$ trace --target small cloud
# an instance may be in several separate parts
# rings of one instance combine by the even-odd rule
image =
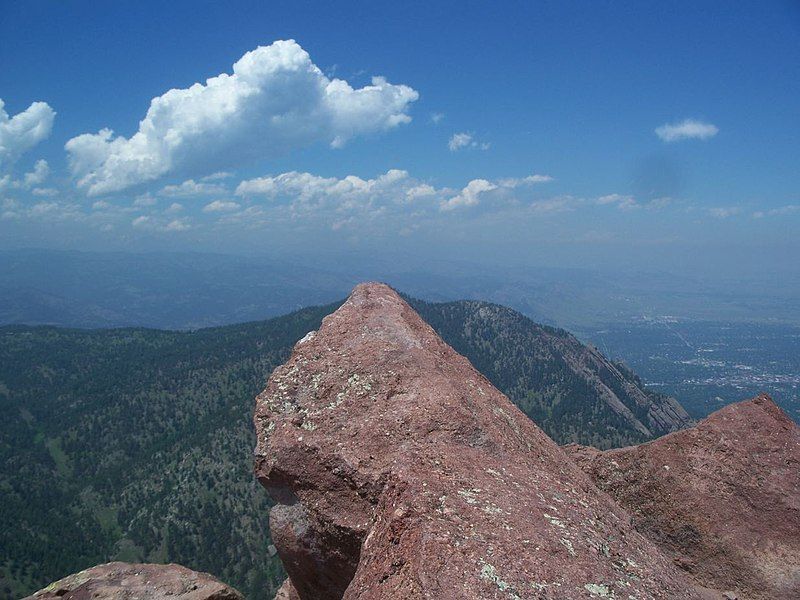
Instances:
[[[570,196],[562,196],[558,197],[534,202],[530,205],[530,211],[537,213],[547,213],[570,212],[574,210],[577,203],[576,199]]]
[[[105,201],[101,200],[97,201],[92,204],[92,209],[95,210],[102,210],[111,207],[111,204]]]
[[[61,208],[59,204],[55,202],[42,202],[33,205],[29,212],[33,217],[57,213]]]
[[[665,124],[655,129],[656,135],[662,140],[666,142],[672,142],[689,139],[696,139],[705,140],[715,136],[719,130],[715,125],[691,119],[687,119],[681,122],[670,124]]]
[[[483,193],[495,190],[498,186],[484,179],[474,179],[469,182],[461,191],[458,195],[442,202],[440,206],[440,210],[447,211],[463,207],[467,207],[477,205],[480,201],[479,196]]]
[[[621,195],[616,193],[598,197],[595,204],[602,205],[616,205],[617,208],[621,210],[629,210],[639,208],[639,205],[633,196],[627,195]]]
[[[175,202],[170,205],[165,211],[165,213],[170,214],[181,212],[184,208],[182,204]]]
[[[708,209],[709,214],[715,218],[724,219],[737,215],[741,213],[741,207],[734,206],[732,207],[715,207]]]
[[[184,219],[177,219],[172,221],[171,221],[164,226],[163,230],[168,232],[177,231],[184,231],[190,229],[191,227],[188,222]]]
[[[473,139],[471,134],[465,133],[457,133],[452,136],[449,141],[448,146],[451,151],[456,151],[462,148],[468,147],[473,143]]]
[[[466,148],[478,148],[482,150],[486,150],[490,148],[490,144],[485,142],[478,142],[471,133],[462,132],[452,135],[448,143],[448,148],[454,152]]]
[[[29,172],[24,175],[24,182],[23,186],[27,189],[42,184],[47,178],[50,172],[49,166],[46,160],[40,158],[35,165],[33,171]]]
[[[437,194],[437,190],[432,186],[428,184],[422,184],[414,186],[406,191],[406,198],[413,201],[419,198],[428,197],[433,196]]]
[[[800,205],[796,205],[792,204],[763,211],[757,211],[753,213],[753,218],[760,218],[778,216],[784,216],[797,213],[800,213]]]
[[[19,203],[15,200],[11,198],[4,198],[0,203],[3,209],[10,210],[19,207]]]
[[[25,110],[13,116],[9,116],[4,109],[4,102],[0,98],[0,166],[14,164],[20,156],[45,139],[50,135],[56,113],[46,102],[34,102]]]
[[[197,182],[193,179],[189,179],[178,185],[168,185],[161,189],[158,195],[169,197],[189,197],[207,195],[222,194],[226,192],[224,186],[206,181]]]
[[[439,112],[435,112],[430,114],[430,119],[433,124],[438,124],[445,118],[445,114]]]
[[[212,212],[227,212],[231,211],[236,210],[240,208],[240,204],[233,201],[216,200],[206,205],[203,209],[203,212],[211,213]]]
[[[51,188],[40,188],[36,187],[31,192],[34,196],[41,197],[52,197],[58,195],[58,190]]]
[[[189,230],[191,227],[187,218],[176,219],[166,222],[159,220],[147,215],[144,215],[134,218],[131,223],[134,228],[162,232],[175,232]]]
[[[648,202],[646,206],[648,209],[657,210],[665,208],[674,202],[671,197],[664,197],[656,198]]]
[[[508,178],[499,180],[498,185],[502,187],[513,188],[526,185],[531,185],[541,183],[545,183],[553,181],[553,177],[546,175],[535,174],[521,178]]]
[[[146,193],[136,197],[134,201],[133,205],[137,207],[147,207],[155,205],[157,202],[156,198],[150,193]]]
[[[199,180],[203,182],[217,181],[227,179],[233,177],[235,173],[224,171],[220,171],[203,177]]]

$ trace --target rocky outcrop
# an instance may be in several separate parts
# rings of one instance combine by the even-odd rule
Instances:
[[[410,304],[454,349],[466,357],[525,413],[535,421],[548,435],[559,443],[576,442],[604,448],[625,446],[644,441],[693,425],[693,421],[677,400],[648,389],[630,369],[605,357],[595,348],[584,344],[568,331],[538,324],[510,308],[479,301],[432,303],[409,299]]]
[[[24,600],[202,600],[243,600],[243,596],[237,591],[205,573],[196,572],[176,564],[137,564],[113,562],[93,567],[69,576],[53,583]]]
[[[607,492],[633,515],[636,528],[654,541],[682,568],[707,587],[728,591],[730,596],[745,599],[800,599],[800,429],[766,394],[751,400],[728,406],[714,413],[696,426],[639,446],[602,452],[592,448],[569,446],[567,450],[599,487]]]
[[[683,576],[653,544],[630,526],[630,517],[597,489],[556,444],[447,344],[391,289],[379,283],[359,285],[344,305],[296,345],[290,359],[274,372],[264,392],[258,396],[254,419],[258,438],[255,453],[255,474],[277,503],[270,513],[271,534],[290,579],[280,592],[279,598],[323,599],[604,598],[696,598]]]

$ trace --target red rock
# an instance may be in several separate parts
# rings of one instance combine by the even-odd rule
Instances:
[[[751,400],[728,406],[714,413],[694,427],[639,446],[605,451],[576,446],[567,447],[580,466],[606,491],[633,515],[636,528],[656,542],[679,565],[706,587],[724,591],[734,598],[800,599],[800,428],[765,394]]]
[[[69,576],[51,584],[25,600],[49,600],[54,599],[73,600],[243,600],[243,595],[208,574],[196,572],[176,564],[136,564],[116,562],[102,564]]]
[[[299,596],[297,592],[292,584],[291,580],[287,579],[278,590],[273,600],[299,600]]]
[[[270,515],[272,538],[291,580],[284,591],[304,600],[344,599],[585,598],[697,598],[683,576],[655,546],[630,526],[628,515],[600,492],[555,443],[447,344],[389,287],[379,284],[359,285],[342,307],[324,320],[320,330],[299,341],[287,363],[274,372],[265,391],[258,396],[254,420],[258,436],[255,472],[277,503]]]

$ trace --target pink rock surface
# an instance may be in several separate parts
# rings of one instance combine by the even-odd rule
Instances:
[[[575,445],[566,448],[600,488],[607,492],[632,514],[637,529],[655,541],[679,565],[705,586],[728,592],[730,596],[742,599],[800,599],[800,428],[765,394],[751,400],[728,406],[714,413],[693,427],[642,445],[603,452]]]
[[[595,487],[566,454],[465,360],[448,346],[392,289],[380,283],[358,285],[346,303],[296,346],[287,363],[275,370],[264,392],[258,396],[254,420],[258,436],[255,472],[277,503],[270,513],[272,537],[291,580],[282,592],[301,599],[612,598],[696,598],[693,588],[674,565],[648,540],[630,526],[630,517]]]
[[[237,591],[205,573],[196,572],[176,564],[136,564],[116,562],[96,566],[64,578],[35,593],[26,600],[242,600],[243,596]]]

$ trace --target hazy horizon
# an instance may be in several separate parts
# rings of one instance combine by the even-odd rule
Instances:
[[[800,11],[794,3],[730,3],[507,4],[502,11],[488,4],[407,4],[388,18],[381,7],[363,3],[350,10],[279,3],[187,10],[181,2],[159,7],[159,21],[150,19],[146,3],[83,7],[50,2],[9,4],[0,27],[0,227],[0,249],[39,247],[107,252],[192,251],[361,264],[402,262],[408,269],[427,269],[431,261],[466,261],[486,268],[586,268],[614,273],[659,272],[735,285],[737,280],[795,289],[800,275],[800,120],[796,109],[800,90]]]

